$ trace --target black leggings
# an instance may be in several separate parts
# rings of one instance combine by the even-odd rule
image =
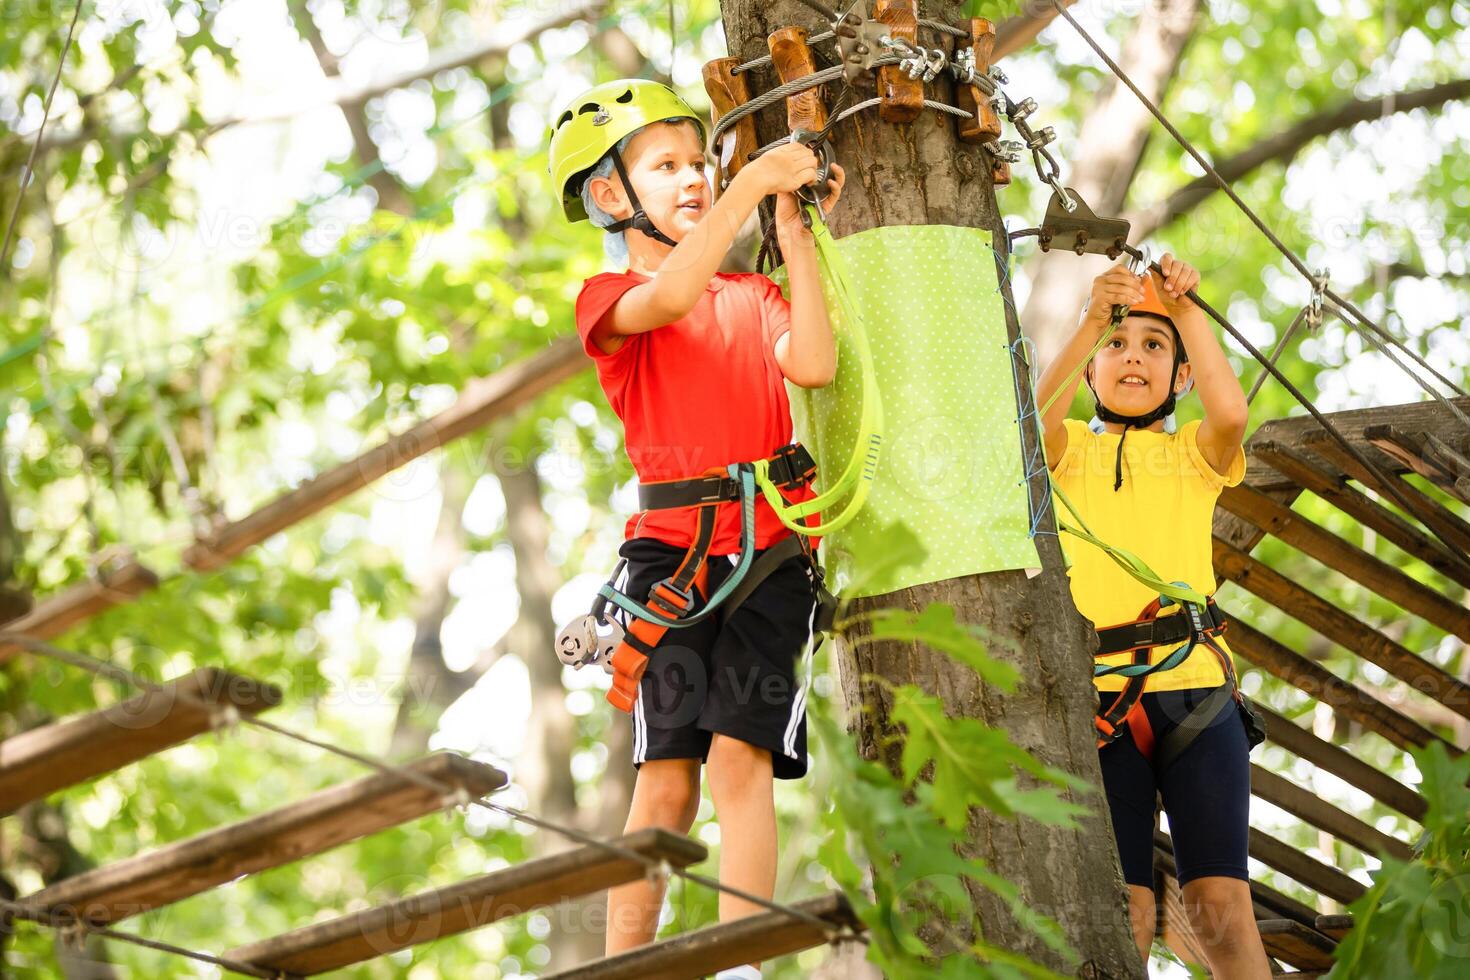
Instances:
[[[1224,876],[1248,880],[1247,860],[1250,789],[1249,743],[1237,704],[1231,699],[1164,772],[1156,772],[1128,733],[1099,751],[1101,768],[1125,880],[1132,885],[1153,887],[1155,794],[1160,792],[1174,846],[1179,883],[1207,876]],[[1140,700],[1153,728],[1156,742],[1174,728],[1212,689],[1195,688],[1144,694]],[[1119,692],[1101,692],[1101,711],[1109,708]]]

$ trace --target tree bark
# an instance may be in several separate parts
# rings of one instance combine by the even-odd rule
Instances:
[[[1122,209],[1153,128],[1154,119],[1133,93],[1112,77],[1087,112],[1074,147],[1066,147],[1057,155],[1066,161],[1062,183],[1076,190],[1098,215],[1117,215]],[[1077,320],[1092,278],[1112,264],[1105,256],[1089,255],[1080,257],[1060,250],[1034,254],[1024,267],[1033,284],[1021,318],[1043,364],[1054,356]],[[1150,0],[1118,55],[1119,64],[1154,103],[1160,101],[1175,73],[1182,53],[1199,17],[1200,0]],[[1134,243],[1144,235],[1134,228]]]
[[[889,698],[864,675],[877,675],[895,684],[913,684],[945,698],[950,710],[1007,730],[1016,742],[1048,762],[1101,786],[1092,716],[1097,700],[1088,667],[1094,637],[1072,603],[1055,534],[1036,538],[1044,570],[1033,579],[1018,570],[951,579],[856,603],[858,611],[882,606],[919,609],[932,602],[950,602],[961,621],[981,624],[999,638],[991,653],[1017,666],[1023,679],[1011,696],[982,686],[972,671],[923,646],[904,643],[838,644],[836,653],[848,702],[864,705],[855,734],[862,752],[875,758],[880,738],[892,733]],[[1139,977],[1142,968],[1125,922],[1126,899],[1101,790],[1080,801],[1097,809],[1075,831],[1005,820],[983,811],[974,814],[970,851],[1017,885],[1028,904],[1055,917],[1082,960],[1070,967],[1014,919],[1001,903],[978,887],[971,887],[986,940],[1055,968],[1090,977]],[[830,222],[837,237],[879,225],[940,224],[989,228],[1000,252],[1007,246],[985,157],[977,146],[959,143],[952,118],[927,110],[911,124],[888,124],[870,110],[833,130],[835,157],[848,171],[847,189]],[[785,24],[818,29],[812,11],[799,3],[723,0],[722,8],[731,54],[744,61],[766,53],[766,35]],[[757,114],[758,142],[762,145],[786,134],[784,111],[776,106]],[[966,23],[963,2],[926,3],[924,16],[951,24]],[[927,87],[926,95],[954,104],[953,86],[945,79]],[[768,91],[776,82],[769,69],[753,72],[752,93]],[[1047,490],[1043,476],[1033,481],[1033,498],[1044,500]],[[1007,313],[1011,338],[1019,336],[1014,313]],[[894,269],[896,287],[904,273]]]

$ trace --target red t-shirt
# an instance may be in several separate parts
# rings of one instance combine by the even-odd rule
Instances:
[[[790,307],[775,283],[762,274],[718,273],[687,316],[654,330],[627,337],[617,351],[607,355],[589,339],[594,326],[625,292],[651,278],[632,271],[599,274],[585,281],[576,303],[576,324],[612,409],[624,423],[626,451],[641,482],[695,477],[710,468],[767,457],[791,441],[792,427],[784,377],[774,355],[775,341],[790,328]],[[697,510],[693,507],[639,512],[627,521],[625,537],[651,537],[682,548],[690,546],[697,527]],[[710,553],[717,556],[740,551],[740,507],[734,501],[721,503]],[[766,548],[790,534],[757,490],[756,548]],[[816,495],[809,485],[783,493],[789,503],[809,500]]]

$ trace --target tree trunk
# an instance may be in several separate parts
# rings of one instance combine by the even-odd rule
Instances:
[[[1055,154],[1063,161],[1063,183],[1077,191],[1099,216],[1120,215],[1155,123],[1152,116],[1132,92],[1111,76],[1084,118],[1075,147],[1065,147]],[[1112,264],[1104,255],[1077,256],[1068,251],[1037,252],[1024,266],[1033,286],[1021,318],[1043,364],[1055,355],[1078,318],[1092,278]],[[1116,59],[1150,99],[1158,103],[1166,91],[1199,15],[1200,0],[1150,0]]]
[[[836,645],[845,693],[850,703],[864,705],[855,734],[862,752],[875,758],[880,738],[893,732],[887,695],[863,675],[878,675],[895,684],[913,684],[945,698],[950,710],[1007,730],[1015,741],[1045,761],[1101,785],[1092,717],[1097,701],[1088,668],[1094,637],[1072,603],[1055,534],[1036,538],[1044,570],[1033,578],[1018,570],[947,580],[856,603],[858,611],[882,606],[918,609],[932,602],[950,603],[961,621],[981,624],[999,639],[991,654],[1016,665],[1023,679],[1011,696],[981,685],[973,671],[923,646],[901,643]],[[953,118],[928,110],[910,124],[889,124],[871,109],[838,126],[832,134],[835,157],[848,171],[847,189],[830,223],[837,237],[880,225],[939,224],[989,228],[1000,251],[1007,247],[985,156],[977,146],[958,143]],[[1016,884],[1030,906],[1054,916],[1082,960],[1076,975],[1092,977],[1140,976],[1141,966],[1125,921],[1126,897],[1100,789],[1081,801],[1098,809],[1074,831],[1003,819],[981,810],[974,815],[971,852]],[[821,30],[810,9],[799,3],[722,0],[729,53],[744,61],[765,53],[767,34],[786,24]],[[986,940],[1058,970],[1073,970],[1011,916],[1000,901],[971,886]],[[758,144],[786,135],[784,112],[775,107],[757,114]],[[926,3],[923,16],[951,24],[966,24],[963,2]],[[926,87],[926,96],[954,104],[953,87],[946,77]],[[753,71],[752,94],[768,91],[776,84],[773,71]],[[1044,475],[1033,480],[1033,498],[1044,499],[1047,490]],[[1011,339],[1019,335],[1013,313],[1007,313]],[[817,57],[828,61],[827,45],[820,45]]]

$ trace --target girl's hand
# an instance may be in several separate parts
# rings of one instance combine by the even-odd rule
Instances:
[[[1163,274],[1162,281],[1156,281],[1160,299],[1172,317],[1195,308],[1195,303],[1185,294],[1196,287],[1200,281],[1200,274],[1195,268],[1184,262],[1173,257],[1171,253],[1165,253],[1158,262]]]
[[[1093,279],[1084,321],[1101,331],[1110,323],[1114,306],[1131,306],[1144,300],[1144,294],[1140,276],[1134,274],[1124,260]]]

